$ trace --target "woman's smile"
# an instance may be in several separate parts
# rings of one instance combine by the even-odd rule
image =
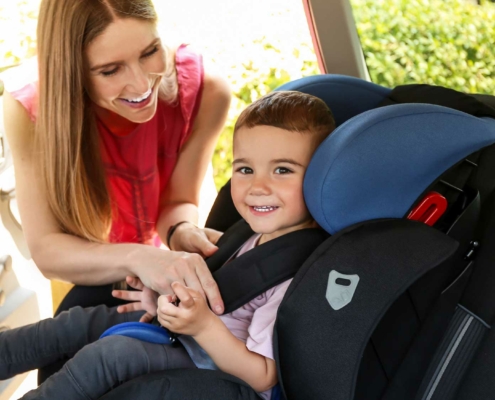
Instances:
[[[145,94],[137,98],[119,98],[120,101],[125,105],[132,108],[137,109],[141,109],[149,105],[153,98],[152,94],[154,89],[150,88]]]

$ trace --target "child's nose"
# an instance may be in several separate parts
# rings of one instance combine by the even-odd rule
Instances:
[[[252,182],[251,189],[251,194],[254,195],[266,195],[270,193],[270,186],[268,180],[262,177],[255,177]]]

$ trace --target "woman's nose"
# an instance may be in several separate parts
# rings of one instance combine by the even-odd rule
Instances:
[[[136,94],[141,95],[147,92],[150,87],[150,83],[149,74],[139,66],[134,66],[131,70],[131,72],[128,85],[130,90]]]

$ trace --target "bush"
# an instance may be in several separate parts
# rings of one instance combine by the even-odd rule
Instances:
[[[460,91],[492,94],[495,86],[495,50],[493,43],[495,36],[495,6],[487,2],[481,6],[468,3],[466,0],[353,0],[355,20],[372,81],[388,87],[413,83],[425,83],[446,86]]]
[[[464,0],[352,0],[354,16],[372,82],[388,87],[414,83],[425,83],[449,87],[460,91],[493,94],[495,86],[495,48],[492,44],[495,34],[495,5],[485,2],[480,6],[471,4]],[[263,67],[257,65],[255,59],[244,65],[240,87],[234,84],[234,100],[226,127],[222,133],[213,158],[215,182],[219,189],[230,177],[230,166],[232,159],[232,135],[234,123],[240,111],[252,101],[286,82],[305,76],[319,73],[314,55],[301,57],[297,49],[308,49],[310,44],[301,44],[295,49],[294,62],[301,66],[300,73],[290,73],[283,69]],[[266,51],[279,52],[276,48],[265,41],[259,41]]]

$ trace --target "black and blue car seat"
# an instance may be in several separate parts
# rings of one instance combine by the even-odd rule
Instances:
[[[301,79],[282,86],[279,90],[297,90],[321,97],[332,109],[339,127],[319,147],[308,168],[304,186],[305,199],[311,212],[321,227],[331,234],[306,260],[296,274],[279,309],[273,341],[279,379],[279,399],[379,400],[490,399],[495,391],[495,335],[490,328],[495,316],[495,203],[495,120],[481,115],[474,116],[446,107],[424,104],[398,104],[380,107],[389,100],[391,90],[350,77],[326,75]],[[220,371],[198,370],[173,370],[144,376],[123,384],[105,395],[102,399],[216,399],[257,399],[257,394],[244,382]],[[224,190],[212,215],[228,202]],[[209,225],[218,227],[216,218],[211,217]]]

